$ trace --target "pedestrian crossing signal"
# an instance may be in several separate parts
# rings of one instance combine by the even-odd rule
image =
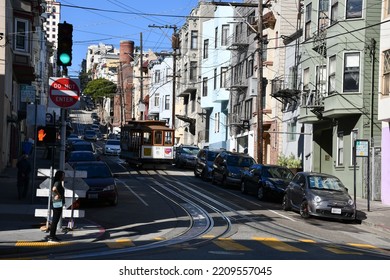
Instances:
[[[37,128],[37,136],[38,144],[46,143],[45,144],[51,143],[55,143],[56,141],[56,127],[54,126],[41,126]]]

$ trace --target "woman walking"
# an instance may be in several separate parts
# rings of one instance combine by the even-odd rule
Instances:
[[[56,235],[57,226],[60,219],[62,215],[62,210],[65,202],[65,198],[64,196],[65,190],[63,184],[65,173],[64,171],[58,170],[55,174],[52,189],[52,203],[53,209],[52,207],[53,213],[52,222],[50,228],[50,234],[48,238],[49,243],[50,242],[59,242],[60,240]]]

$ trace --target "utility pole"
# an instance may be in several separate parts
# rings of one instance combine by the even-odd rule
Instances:
[[[144,105],[143,102],[143,44],[142,31],[140,34],[140,98],[138,107],[140,110],[141,114],[141,115],[140,119],[143,120],[144,118],[144,110],[141,109],[141,108],[145,109],[143,105]]]
[[[257,144],[257,161],[259,164],[263,164],[263,115],[263,66],[263,22],[262,18],[263,14],[263,1],[259,0],[258,5],[258,11],[257,34],[257,43],[258,65],[257,63],[258,68],[257,75],[258,83],[256,103],[257,105],[257,140],[256,138]]]
[[[175,129],[175,120],[176,92],[176,60],[177,52],[176,52],[179,47],[179,40],[177,32],[177,26],[175,25],[170,25],[158,26],[153,24],[148,26],[150,27],[163,29],[161,28],[169,28],[174,30],[174,32],[171,39],[173,51],[173,71],[172,92],[172,108],[171,113],[172,111],[171,122],[171,128]]]

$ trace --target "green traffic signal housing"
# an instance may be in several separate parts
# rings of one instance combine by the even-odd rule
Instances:
[[[72,25],[65,22],[63,23],[59,23],[58,26],[57,50],[57,64],[60,66],[71,66],[72,64],[72,48],[73,40],[72,42],[73,25]]]

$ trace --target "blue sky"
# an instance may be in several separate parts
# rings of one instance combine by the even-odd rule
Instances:
[[[121,40],[130,40],[134,41],[136,46],[140,46],[140,33],[142,32],[143,49],[146,50],[150,49],[154,51],[171,50],[170,38],[172,34],[173,29],[162,29],[149,27],[149,25],[165,26],[168,25],[176,25],[179,29],[185,21],[185,16],[188,16],[191,10],[197,6],[198,0],[91,0],[56,0],[62,4],[60,22],[66,22],[73,25],[73,52],[72,66],[68,68],[70,76],[76,76],[80,70],[81,62],[86,56],[88,46],[100,43],[111,44],[118,48]]]

